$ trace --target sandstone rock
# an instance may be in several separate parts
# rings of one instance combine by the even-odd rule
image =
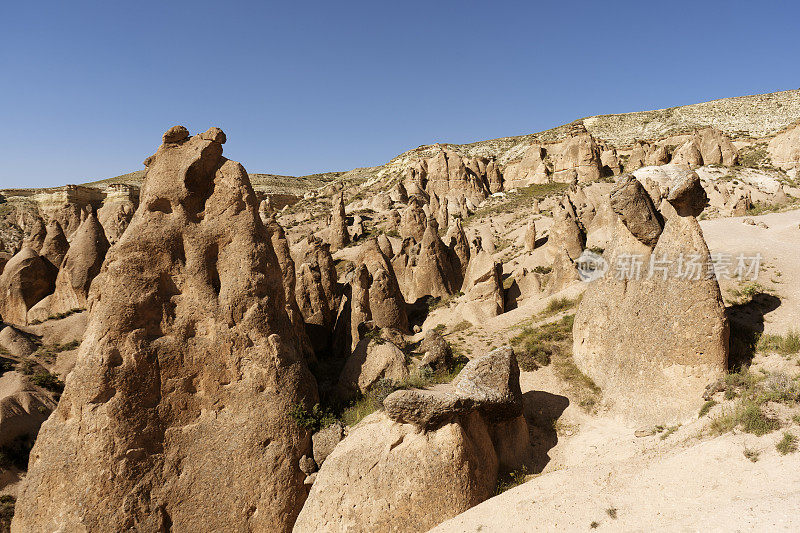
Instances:
[[[616,150],[612,149],[606,149],[601,152],[600,158],[602,174],[607,175],[618,175],[622,170]]]
[[[4,348],[11,354],[18,357],[26,357],[35,352],[38,348],[29,335],[12,326],[5,326],[0,332],[0,345]]]
[[[535,222],[533,218],[530,218],[527,224],[526,229],[524,236],[524,243],[526,251],[533,251],[536,247],[536,236],[537,238]]]
[[[387,257],[381,252],[376,239],[372,238],[366,241],[362,248],[357,263],[366,265],[372,279],[369,289],[369,305],[371,317],[375,325],[380,328],[393,328],[403,332],[408,332],[408,319],[405,308],[405,302],[393,269]]]
[[[392,202],[399,203],[408,203],[408,194],[405,187],[401,181],[391,189],[390,194],[390,198]]]
[[[405,356],[399,348],[390,342],[382,338],[379,333],[376,338],[366,338],[361,340],[346,361],[340,377],[338,386],[341,397],[346,398],[359,391],[364,393],[381,379],[397,383],[404,381],[409,375],[405,362]]]
[[[187,139],[171,130],[149,164],[141,196],[141,205],[120,241],[110,250],[89,295],[89,323],[76,362],[56,411],[42,427],[31,455],[29,471],[17,500],[13,529],[19,531],[61,530],[68,531],[209,531],[236,530],[289,531],[308,493],[297,461],[311,451],[310,435],[299,428],[289,415],[292,405],[317,402],[315,386],[297,345],[283,300],[282,278],[264,227],[258,217],[258,205],[246,171],[239,164],[222,157],[222,144],[197,135]]]
[[[401,220],[399,228],[399,233],[402,239],[411,238],[420,243],[424,235],[427,223],[427,216],[423,210],[422,203],[417,196],[413,196],[409,201],[408,207],[401,213]]]
[[[383,254],[388,258],[394,257],[394,252],[391,241],[389,239],[385,234],[381,233],[377,238],[377,242],[380,249]]]
[[[458,416],[471,410],[473,405],[470,399],[461,397],[451,391],[410,389],[408,390],[399,390],[392,393],[384,400],[384,407],[389,418],[397,422],[407,424],[413,424],[423,429],[430,430],[451,422]]]
[[[366,531],[378,533],[426,531],[435,525],[481,502],[491,495],[497,479],[498,462],[486,424],[477,413],[468,416],[462,421],[445,425],[432,432],[420,432],[415,426],[394,423],[381,412],[366,417],[335,449],[322,465],[294,528],[295,533],[314,532]]]
[[[50,310],[52,314],[68,312],[73,309],[86,308],[90,286],[94,278],[100,271],[109,245],[102,228],[94,214],[90,214],[73,235],[72,242],[64,260],[55,283],[55,290],[50,301]]]
[[[413,258],[415,263],[411,272],[411,285],[406,296],[409,301],[415,301],[419,298],[424,296],[445,297],[458,291],[459,275],[453,265],[450,252],[439,236],[438,225],[434,217],[430,217],[416,257]]]
[[[313,458],[303,455],[300,459],[298,465],[301,471],[307,474],[311,474],[317,471],[317,465]]]
[[[107,197],[103,204],[97,212],[97,219],[102,227],[108,241],[112,245],[119,241],[122,235],[129,225],[137,206],[131,191],[122,191],[117,195]]]
[[[709,272],[710,255],[698,222],[687,207],[695,203],[697,182],[687,173],[687,179],[674,181],[667,198],[677,203],[676,212],[668,216],[658,241],[652,250],[637,240],[621,222],[617,223],[611,247],[603,254],[613,268],[621,268],[626,275],[617,275],[616,270],[589,284],[575,316],[573,356],[578,367],[602,389],[604,396],[628,419],[643,423],[661,423],[674,422],[695,414],[705,386],[726,371],[728,348],[728,324],[717,281]],[[651,256],[655,265],[652,275],[647,274]],[[686,265],[692,256],[697,258],[695,267]],[[638,261],[641,269],[638,276],[634,261]]]
[[[287,314],[293,326],[294,331],[303,352],[309,360],[314,358],[313,348],[306,332],[304,319],[296,298],[296,273],[295,264],[290,252],[289,243],[284,230],[273,214],[266,217],[266,221],[262,218],[282,275],[285,306]]]
[[[321,466],[327,458],[333,451],[338,444],[344,439],[344,427],[337,421],[313,434],[312,436],[313,452],[313,456],[316,463]]]
[[[553,223],[551,227],[548,242],[551,248],[558,251],[564,249],[573,261],[581,254],[585,246],[585,235],[575,215],[562,204],[553,209]]]
[[[493,350],[484,356],[474,358],[468,362],[453,382],[456,396],[469,400],[474,407],[478,409],[491,420],[502,418],[514,418],[522,412],[522,395],[519,382],[519,367],[513,350],[509,345]]]
[[[27,228],[25,240],[23,242],[23,247],[29,248],[38,253],[39,253],[46,239],[47,233],[46,227],[42,218],[37,216],[35,217],[31,226]]]
[[[555,251],[550,278],[547,284],[547,293],[551,295],[559,292],[571,285],[574,282],[580,279],[578,272],[572,259],[564,248]]]
[[[56,269],[60,268],[69,248],[69,244],[59,222],[53,219],[47,226],[47,233],[40,252],[40,255],[49,261]]]
[[[797,125],[780,133],[770,140],[767,149],[772,164],[784,170],[792,170],[800,168],[800,125]]]
[[[439,332],[435,330],[429,330],[420,346],[420,350],[424,353],[420,364],[424,367],[428,367],[434,370],[448,370],[452,362],[452,349]]]
[[[528,185],[547,182],[549,173],[548,169],[545,163],[546,151],[541,145],[535,144],[530,146],[523,152],[522,159],[518,162],[507,165],[504,171],[505,184],[507,189],[511,189],[528,186]]]
[[[334,252],[346,246],[350,243],[350,236],[347,225],[345,212],[343,191],[334,197],[331,213],[331,222],[329,228],[329,238],[330,250]]]
[[[0,314],[6,322],[17,324],[27,324],[27,311],[54,290],[57,271],[48,261],[29,248],[24,248],[9,260],[0,276]]]
[[[56,402],[45,392],[31,383],[28,377],[16,371],[11,371],[0,374],[0,447],[7,445],[18,437],[27,436],[35,436],[38,432],[40,426],[56,406]]]
[[[695,168],[703,165],[703,159],[699,148],[694,140],[690,140],[685,143],[676,149],[675,153],[673,154],[672,163],[686,165],[691,168]]]
[[[571,136],[563,143],[555,154],[555,163],[553,177],[554,181],[569,183],[575,179],[582,183],[595,181],[600,178],[601,163],[599,150],[593,138],[584,128],[578,133]]]
[[[650,197],[642,185],[633,175],[628,174],[620,177],[611,193],[610,204],[612,208],[632,234],[643,243],[649,246],[654,246],[662,230],[658,215]]]

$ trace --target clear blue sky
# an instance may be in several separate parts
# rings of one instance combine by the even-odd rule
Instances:
[[[800,84],[800,6],[796,2],[680,1],[665,2],[535,1],[260,2],[254,1],[8,1],[3,4],[0,38],[0,147],[0,187],[51,186],[113,176],[142,168],[141,161],[156,150],[163,130],[180,123],[195,133],[216,124],[227,132],[226,156],[242,162],[249,171],[297,175],[380,164],[409,148],[438,141],[459,143],[538,131],[584,116],[668,107],[725,97],[798,88]]]

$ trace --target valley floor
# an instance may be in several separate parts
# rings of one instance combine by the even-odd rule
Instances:
[[[437,532],[593,531],[800,531],[800,453],[781,454],[776,447],[786,434],[800,435],[798,406],[768,402],[765,408],[783,427],[760,436],[737,429],[719,434],[709,426],[736,408],[736,400],[718,393],[714,397],[718,404],[674,427],[637,428],[616,418],[613,406],[602,403],[591,413],[580,407],[570,388],[548,366],[534,372],[522,372],[521,383],[526,402],[526,415],[534,424],[540,446],[536,472],[523,483],[432,529]],[[760,325],[767,334],[786,334],[800,325],[800,210],[751,217],[769,228],[745,224],[742,217],[702,221],[702,227],[712,253],[762,253],[763,261],[758,283],[759,291],[776,297],[778,305],[766,308]],[[799,354],[758,353],[751,362],[750,373],[760,376],[800,374]],[[507,341],[519,331],[511,312],[496,318],[478,332],[466,332],[461,343],[469,345],[471,335],[491,344]],[[743,284],[727,280],[720,283],[727,301]],[[547,302],[537,302],[536,308],[519,308],[518,320],[540,311]],[[578,284],[566,295],[574,299],[581,291]]]

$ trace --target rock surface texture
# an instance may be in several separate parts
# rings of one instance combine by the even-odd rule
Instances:
[[[604,395],[632,420],[656,424],[680,421],[684,417],[696,414],[705,386],[726,372],[729,328],[717,280],[709,270],[710,254],[696,217],[705,205],[705,194],[695,172],[685,171],[663,186],[666,199],[660,212],[666,220],[663,230],[654,243],[650,237],[657,231],[639,231],[643,226],[638,223],[631,226],[630,221],[643,221],[652,216],[646,201],[627,202],[623,210],[627,223],[618,217],[611,246],[604,256],[611,266],[606,276],[590,283],[579,306],[574,323],[574,359],[579,368],[599,385]],[[694,266],[688,265],[691,257],[697,257]]]
[[[410,532],[425,531],[437,524],[464,511],[491,496],[500,471],[519,468],[529,459],[531,450],[527,424],[521,415],[522,403],[517,362],[512,349],[504,347],[469,362],[453,384],[437,390],[407,390],[394,392],[384,401],[386,411],[372,414],[351,430],[350,434],[326,457],[295,527],[295,532],[330,531]]]
[[[16,531],[289,531],[307,495],[298,459],[311,453],[310,436],[296,426],[288,415],[293,403],[316,401],[316,391],[299,350],[285,309],[281,273],[264,226],[259,219],[255,195],[243,166],[222,157],[223,132],[216,127],[192,138],[184,127],[173,127],[164,136],[163,143],[146,164],[148,168],[138,210],[120,241],[110,250],[89,297],[89,325],[57,409],[42,428],[30,458],[29,473],[20,492],[12,527]]]

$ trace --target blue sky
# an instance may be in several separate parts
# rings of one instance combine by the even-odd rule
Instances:
[[[494,1],[490,2],[262,2],[248,1],[92,2],[78,1],[4,2],[0,50],[0,144],[3,156],[0,168],[0,187],[52,186],[114,176],[142,168],[141,161],[156,150],[162,132],[177,123],[196,133],[216,124],[227,132],[226,156],[242,162],[249,171],[297,175],[380,164],[409,148],[438,141],[459,143],[539,131],[583,116],[668,107],[733,96],[800,88],[800,5],[794,2],[681,1],[663,2]]]

